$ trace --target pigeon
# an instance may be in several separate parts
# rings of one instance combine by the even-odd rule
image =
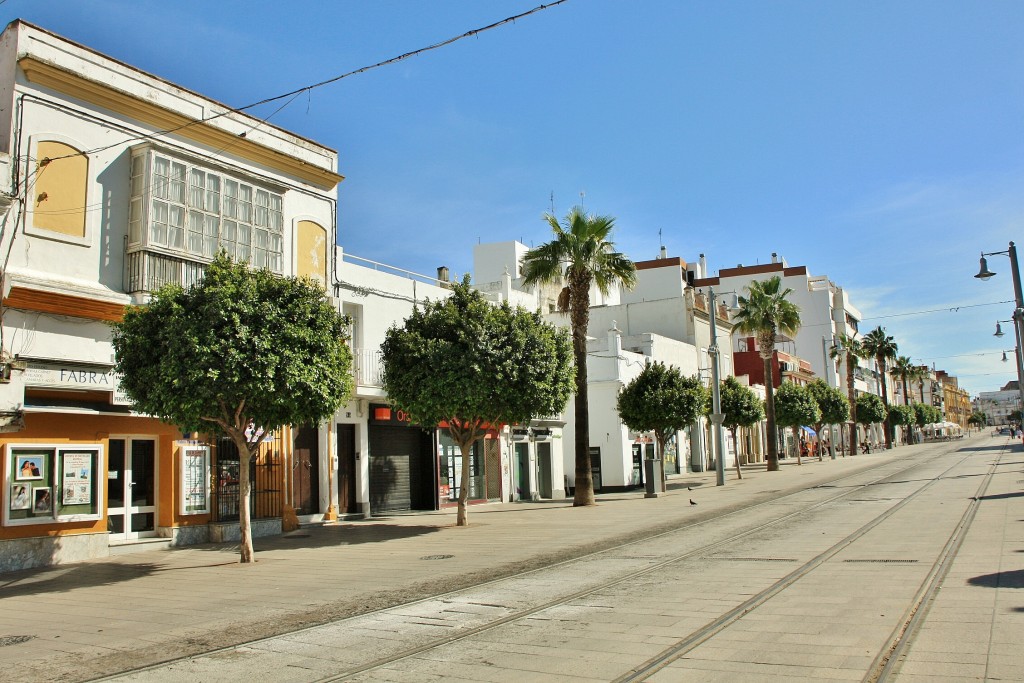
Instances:
[[[688,486],[687,489],[688,491],[692,491],[693,490],[691,486]]]
[[[695,506],[697,505],[697,502],[696,502],[692,499],[689,500],[690,504],[690,505]]]

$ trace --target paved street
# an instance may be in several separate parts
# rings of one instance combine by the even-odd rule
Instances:
[[[673,482],[668,496],[650,500],[637,493],[601,496],[596,508],[574,509],[565,503],[498,504],[471,508],[469,528],[455,528],[451,512],[410,515],[305,529],[283,538],[257,540],[257,564],[238,566],[231,546],[207,546],[113,557],[99,562],[3,575],[0,579],[0,662],[7,681],[87,680],[190,655],[210,654],[138,671],[123,680],[553,680],[869,680],[877,674],[896,680],[1024,680],[1018,649],[1024,632],[1024,456],[1019,445],[988,435],[824,462],[786,463],[778,474],[754,469],[716,489],[713,475],[688,475]]]

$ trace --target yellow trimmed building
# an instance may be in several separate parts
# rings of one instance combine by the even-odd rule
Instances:
[[[151,291],[168,282],[194,284],[218,250],[280,274],[313,277],[335,296],[337,152],[22,21],[14,21],[0,35],[0,248],[2,263],[2,354],[0,371],[0,571],[93,558],[144,544],[183,544],[226,539],[237,533],[239,459],[227,443],[192,441],[173,426],[136,413],[117,387],[109,327],[129,303],[145,303]],[[329,510],[330,428],[322,425],[286,431],[267,442],[254,471],[254,531],[265,534],[279,532],[289,511],[311,516]],[[304,459],[302,468],[293,467],[297,451]]]

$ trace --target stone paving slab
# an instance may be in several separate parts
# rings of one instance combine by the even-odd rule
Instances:
[[[647,500],[640,493],[600,496],[596,508],[575,509],[565,502],[474,506],[470,511],[470,528],[454,528],[452,512],[405,515],[303,530],[294,537],[257,540],[257,564],[244,566],[234,562],[234,545],[207,546],[118,556],[92,563],[0,575],[0,613],[19,617],[0,620],[0,635],[34,635],[29,643],[0,648],[0,665],[6,673],[17,672],[13,680],[37,680],[41,671],[50,679],[77,680],[122,667],[140,665],[190,651],[199,652],[241,640],[321,622],[364,608],[371,610],[420,591],[443,586],[457,587],[466,574],[474,579],[583,552],[641,532],[698,524],[756,500],[765,500],[845,474],[869,469],[915,449],[898,449],[894,452],[797,465],[786,463],[778,474],[749,469],[738,482],[730,471],[727,487],[713,487],[713,473],[687,476],[671,483],[669,495]],[[707,621],[706,616],[691,623],[666,599],[665,609],[642,608],[622,622],[590,624],[610,634],[640,635],[655,650],[679,631]],[[1009,655],[999,645],[1020,643],[1020,621],[1001,619],[998,634],[989,646],[991,657]],[[413,679],[396,669],[393,680],[459,680],[483,680],[470,671],[420,671]],[[963,580],[1002,571],[988,556],[972,558]],[[530,681],[541,675],[585,677],[586,668],[573,672],[546,663],[530,673]],[[993,499],[1017,511],[1015,519],[986,519],[985,529],[1024,518],[1019,497]],[[813,676],[807,668],[771,669],[760,673],[791,681]],[[793,646],[822,629],[815,623],[807,633],[778,633],[780,644],[795,636]],[[708,595],[736,587],[732,580],[708,584]],[[845,651],[835,676],[859,659],[855,653]],[[837,605],[858,596],[838,589],[832,596]],[[974,591],[956,593],[956,609],[962,609]],[[716,613],[724,603],[709,598],[700,608]],[[424,555],[455,554],[451,560],[425,562]],[[1002,557],[1020,562],[1019,543]],[[850,565],[843,568],[855,575],[869,570]],[[569,651],[584,657],[592,648]],[[787,571],[760,564],[759,570]],[[630,554],[639,559],[644,553],[640,547]],[[62,615],[60,625],[54,629],[54,616]],[[751,632],[751,642],[766,636]],[[1010,476],[1022,479],[1019,466]]]

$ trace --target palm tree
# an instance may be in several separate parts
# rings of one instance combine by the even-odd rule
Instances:
[[[589,446],[589,414],[586,340],[589,321],[591,287],[595,286],[604,295],[616,284],[631,289],[636,281],[636,270],[633,262],[617,251],[608,239],[614,226],[614,217],[588,214],[579,206],[573,208],[560,223],[553,214],[543,216],[554,232],[553,240],[528,251],[523,258],[524,286],[546,283],[564,284],[558,303],[560,312],[569,313],[576,369],[575,404],[575,475],[574,506],[595,505]]]
[[[882,390],[882,399],[887,413],[889,406],[888,402],[887,385],[885,378],[888,360],[896,358],[898,347],[893,337],[887,335],[885,329],[880,326],[864,336],[863,344],[865,351],[876,359]],[[887,416],[883,422],[884,428],[886,449],[892,449],[892,439],[890,422]]]
[[[750,296],[738,298],[739,309],[735,317],[736,328],[744,333],[755,335],[764,365],[766,396],[765,404],[768,438],[766,459],[768,472],[779,470],[777,435],[775,415],[772,359],[778,332],[791,336],[795,335],[801,324],[799,308],[786,298],[794,291],[789,288],[782,289],[781,277],[775,276],[763,282],[753,281],[745,288]]]
[[[918,369],[913,363],[909,356],[898,356],[893,363],[891,372],[894,377],[901,380],[904,401],[904,405],[910,406],[910,397],[908,387],[908,382],[916,376]],[[910,436],[910,443],[913,443],[913,427],[908,425]]]
[[[838,336],[839,344],[833,347],[831,353],[833,359],[845,354],[846,377],[848,397],[850,405],[850,420],[849,449],[851,455],[856,455],[858,442],[857,433],[857,423],[855,383],[855,371],[860,359],[866,357],[861,341],[853,336],[841,334]]]
[[[908,381],[916,376],[917,368],[913,363],[910,357],[906,356],[899,356],[894,359],[891,371],[893,377],[901,380],[902,388],[904,399],[904,405],[910,405],[910,398],[908,388]]]

